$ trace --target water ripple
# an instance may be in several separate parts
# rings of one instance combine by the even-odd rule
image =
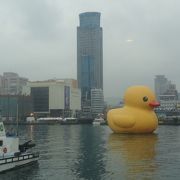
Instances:
[[[31,139],[36,143],[36,148],[34,149],[40,151],[40,158],[38,163],[33,166],[29,166],[16,170],[10,171],[0,175],[0,179],[6,180],[8,179],[17,180],[21,179],[36,180],[50,180],[48,179],[57,180],[61,179],[70,180],[91,180],[98,180],[141,179],[166,179],[178,179],[180,173],[179,169],[180,163],[180,156],[179,152],[180,146],[180,126],[160,126],[155,134],[147,135],[127,135],[113,134],[110,129],[106,126],[79,125],[65,126],[50,126],[42,125],[40,126],[20,126],[19,132],[21,136],[20,142]]]

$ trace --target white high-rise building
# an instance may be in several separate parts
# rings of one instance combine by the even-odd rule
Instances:
[[[101,89],[91,89],[91,108],[92,114],[93,116],[97,116],[98,114],[103,113],[104,105],[104,101],[103,90]]]
[[[164,94],[167,98],[167,95],[172,95],[170,96],[174,95],[176,98],[176,99],[178,98],[178,94],[176,89],[176,85],[174,84],[170,81],[163,75],[156,75],[155,80],[154,78],[155,91],[157,98],[160,99],[160,97],[164,96]]]
[[[159,109],[169,110],[176,109],[178,103],[178,93],[176,89],[176,85],[174,84],[170,81],[163,75],[157,75],[155,78],[155,91],[157,99],[160,101],[161,107],[160,105]]]
[[[0,93],[3,95],[9,94],[10,95],[21,95],[22,93],[23,86],[25,86],[27,84],[28,80],[27,78],[20,77],[17,73],[11,72],[5,72],[4,72],[2,77],[1,75],[0,89],[1,89]]]
[[[155,92],[158,99],[159,95],[161,95],[165,93],[167,89],[168,83],[168,82],[167,78],[163,75],[156,75],[155,80],[154,78]]]

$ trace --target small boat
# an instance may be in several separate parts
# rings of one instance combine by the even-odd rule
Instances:
[[[42,117],[37,119],[37,123],[42,124],[56,124],[61,122],[62,120],[63,122],[63,118],[61,117]]]
[[[29,116],[26,118],[26,122],[29,123],[35,123],[35,118],[33,116]]]
[[[67,124],[78,124],[78,119],[74,117],[66,117],[64,118],[63,118],[62,122],[60,123],[64,125]]]
[[[102,117],[98,117],[94,119],[92,123],[94,125],[105,125],[106,123],[106,122]]]
[[[28,150],[36,145],[32,143],[31,140],[24,143],[20,145],[19,142],[19,138],[16,136],[10,134],[10,132],[7,136],[6,134],[3,122],[0,122],[0,173],[5,171],[9,170],[30,164],[38,161],[39,157],[39,153],[33,153]]]

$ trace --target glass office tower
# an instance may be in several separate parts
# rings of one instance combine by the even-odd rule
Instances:
[[[79,15],[80,21],[80,25],[77,29],[77,73],[78,87],[81,89],[82,103],[86,101],[86,102],[90,101],[91,97],[91,89],[103,89],[103,54],[102,39],[103,41],[102,29],[100,26],[100,13],[96,12],[84,12],[86,13],[82,13]]]

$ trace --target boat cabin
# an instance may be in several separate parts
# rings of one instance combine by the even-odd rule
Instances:
[[[19,152],[19,138],[16,136],[7,137],[6,134],[3,122],[0,122],[0,157],[11,156],[15,154],[13,153]]]

